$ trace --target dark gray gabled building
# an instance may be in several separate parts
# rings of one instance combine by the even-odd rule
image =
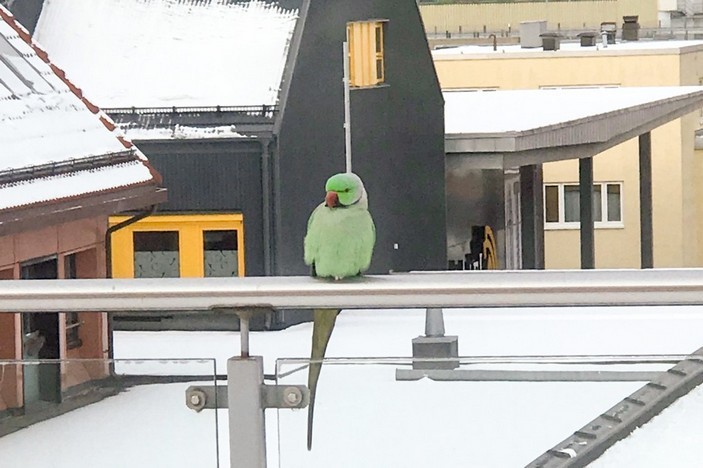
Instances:
[[[162,175],[169,192],[169,202],[154,217],[179,216],[178,223],[208,226],[207,215],[239,213],[243,218],[244,241],[227,244],[243,254],[246,275],[295,275],[309,272],[303,261],[302,243],[309,214],[324,197],[324,181],[331,175],[345,170],[343,42],[349,38],[351,75],[351,115],[353,170],[364,179],[377,229],[377,244],[370,272],[446,269],[444,130],[443,99],[415,0],[299,0],[218,2],[151,0],[118,1],[100,0],[94,9],[79,9],[69,0],[46,1],[33,34],[55,60],[65,64],[85,87],[83,91],[104,109],[149,158]],[[143,244],[142,240],[113,249],[113,257],[128,271],[133,252]],[[181,256],[180,275],[196,277],[200,261],[197,250]],[[184,248],[185,233],[181,232],[179,248]],[[134,234],[140,223],[127,228]]]

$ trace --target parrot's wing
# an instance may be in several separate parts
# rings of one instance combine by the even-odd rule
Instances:
[[[311,450],[312,443],[313,420],[316,389],[321,369],[322,363],[336,320],[339,313],[339,309],[314,309],[314,316],[311,359],[309,367],[308,384],[310,391],[310,399],[308,409],[308,423],[307,444],[308,450]]]
[[[375,225],[371,216],[367,211],[366,213],[367,217],[364,221],[365,227],[360,232],[360,245],[361,251],[360,253],[361,265],[360,271],[366,271],[369,267],[371,263],[373,251],[376,239],[376,234]]]
[[[318,253],[320,242],[320,229],[317,222],[316,222],[321,210],[324,206],[324,203],[314,209],[308,220],[307,227],[307,232],[304,241],[304,261],[306,265],[311,265],[313,264]]]

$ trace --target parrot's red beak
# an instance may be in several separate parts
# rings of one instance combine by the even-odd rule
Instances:
[[[328,207],[332,208],[339,207],[340,205],[338,196],[336,192],[332,191],[328,191],[325,198],[325,205]]]

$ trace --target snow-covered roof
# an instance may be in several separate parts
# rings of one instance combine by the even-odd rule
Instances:
[[[157,176],[144,157],[130,142],[114,131],[114,126],[106,115],[81,95],[80,89],[67,79],[63,71],[50,62],[46,53],[32,42],[29,35],[7,10],[0,6],[0,211],[52,201],[57,201],[95,193],[100,193],[148,183],[155,183]]]
[[[275,105],[277,101],[290,41],[298,18],[298,11],[284,8],[275,2],[219,0],[46,0],[35,31],[35,39],[46,48],[56,62],[70,71],[70,78],[81,84],[87,96],[102,107],[132,107],[247,105]]]
[[[445,153],[450,154],[471,155],[465,162],[475,168],[509,168],[560,160],[591,157],[632,138],[648,132],[666,123],[698,110],[703,106],[703,86],[653,87],[486,91],[445,91]]]
[[[433,50],[432,54],[435,60],[445,60],[468,58],[500,58],[522,56],[526,58],[539,57],[548,57],[574,55],[608,55],[656,54],[667,53],[677,54],[690,51],[703,50],[703,40],[647,40],[620,42],[609,44],[605,47],[598,41],[596,46],[584,47],[578,42],[560,42],[560,49],[556,51],[544,51],[541,47],[533,48],[523,48],[519,44],[499,45],[493,51],[493,46],[488,39],[484,45],[468,45],[442,48]]]
[[[623,113],[634,110],[639,106],[679,98],[698,95],[703,92],[703,88],[695,86],[683,86],[679,87],[631,87],[531,90],[485,91],[445,91],[443,94],[445,102],[445,134],[497,134],[511,132],[521,132],[553,126],[563,126],[568,123],[618,112]]]

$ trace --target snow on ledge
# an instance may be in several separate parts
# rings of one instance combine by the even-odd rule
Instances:
[[[120,128],[130,140],[156,140],[179,139],[199,139],[222,138],[246,138],[247,136],[237,132],[235,126],[225,126],[209,127],[205,128],[177,125],[172,128],[153,128],[149,129],[139,128],[130,128],[122,125]]]

